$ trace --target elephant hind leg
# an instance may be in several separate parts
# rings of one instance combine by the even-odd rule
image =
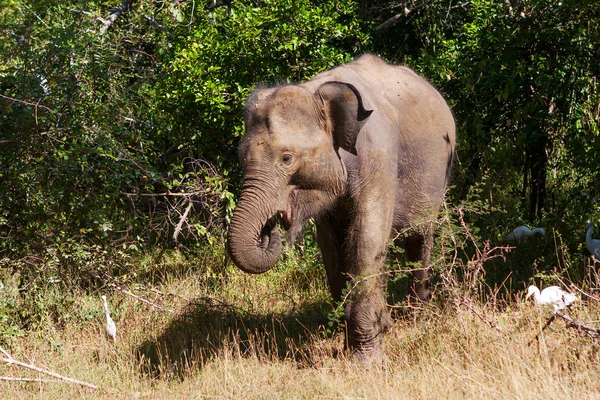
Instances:
[[[405,239],[405,248],[407,259],[410,263],[417,263],[417,265],[411,265],[412,270],[409,276],[411,283],[411,296],[423,301],[428,301],[431,295],[429,276],[430,264],[430,259],[433,243],[433,229],[430,228],[421,233],[414,233]]]

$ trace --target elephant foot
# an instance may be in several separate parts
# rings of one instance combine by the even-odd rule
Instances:
[[[351,360],[353,364],[361,368],[369,370],[384,368],[391,363],[388,356],[384,353],[380,340],[376,345],[368,350],[364,349],[354,349],[354,350],[351,356]]]
[[[383,334],[388,332],[391,327],[391,317],[388,309],[383,309],[380,316],[376,329],[377,333],[369,338],[355,331],[355,335],[346,335],[346,348],[350,350],[352,354],[352,361],[356,364],[368,369],[375,368],[379,368],[383,367],[387,358],[383,351],[382,338]]]

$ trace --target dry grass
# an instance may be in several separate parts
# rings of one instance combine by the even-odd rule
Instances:
[[[411,311],[397,318],[390,333],[385,338],[385,350],[389,359],[383,369],[365,370],[352,364],[344,355],[342,333],[327,333],[327,314],[330,310],[325,293],[324,280],[314,276],[304,276],[301,269],[290,278],[289,271],[257,277],[233,271],[216,295],[208,289],[209,285],[190,274],[158,288],[164,295],[148,290],[143,295],[160,305],[176,310],[174,314],[158,310],[115,291],[109,298],[118,330],[118,342],[115,347],[104,335],[101,295],[78,297],[81,309],[98,309],[96,318],[87,323],[71,324],[61,328],[49,326],[40,334],[31,334],[18,340],[9,350],[15,358],[99,386],[96,392],[71,384],[30,382],[26,383],[0,381],[0,392],[11,398],[149,398],[189,399],[193,398],[300,399],[331,398],[400,399],[508,398],[529,399],[540,397],[590,399],[600,397],[600,376],[598,345],[557,320],[535,340],[548,315],[526,303],[514,302],[502,312],[472,300],[469,307],[457,302],[429,306],[421,311]],[[593,324],[600,310],[599,304],[583,304],[569,312],[576,320]],[[45,377],[17,367],[1,365],[0,376]]]

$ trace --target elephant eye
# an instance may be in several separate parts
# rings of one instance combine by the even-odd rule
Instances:
[[[291,154],[284,154],[281,159],[283,163],[287,164],[291,163],[291,162],[293,158]]]

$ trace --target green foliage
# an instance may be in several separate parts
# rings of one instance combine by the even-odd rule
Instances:
[[[223,7],[210,11],[195,8],[190,3],[182,12],[187,13],[195,10],[193,26],[178,26],[168,67],[169,72],[158,84],[157,97],[169,120],[168,124],[172,129],[167,139],[169,145],[177,149],[178,154],[205,157],[227,176],[237,162],[236,151],[238,141],[243,132],[242,110],[245,99],[257,84],[274,84],[291,80],[300,81],[308,79],[320,71],[350,60],[351,54],[358,54],[367,46],[368,38],[361,30],[361,24],[355,19],[356,5],[351,1],[315,3],[311,1],[292,1],[234,2],[231,8]]]
[[[5,0],[0,14],[0,273],[20,277],[13,289],[26,287],[31,299],[37,298],[32,283],[60,279],[60,290],[95,287],[93,275],[115,277],[127,282],[161,279],[189,263],[207,266],[199,269],[217,284],[227,275],[224,234],[242,180],[235,151],[243,131],[243,107],[245,99],[256,86],[302,81],[368,51],[415,69],[437,86],[454,110],[458,128],[458,153],[444,221],[435,250],[435,273],[442,279],[447,265],[466,265],[459,275],[465,281],[494,286],[510,275],[517,290],[529,279],[561,275],[583,280],[588,264],[582,223],[599,219],[599,118],[597,80],[600,69],[600,11],[595,2],[582,0],[472,1],[421,0],[410,3],[300,0],[235,2],[209,9],[196,2],[134,1],[108,27],[103,21],[122,3],[117,1],[53,1]],[[300,247],[286,253],[280,267],[290,273],[282,284],[309,287],[311,280],[323,279],[312,226]],[[527,223],[546,227],[547,241],[529,241],[502,258],[478,257],[475,243],[497,245],[514,227]],[[14,317],[22,306],[12,294],[1,297],[0,321],[20,321],[11,335],[17,335],[26,317]],[[185,263],[161,261],[168,244],[177,246],[188,258]],[[392,253],[391,269],[404,266],[401,248]],[[405,289],[407,279],[401,273],[392,279],[392,288]],[[33,304],[30,315],[55,315]],[[470,268],[483,265],[486,275]]]

